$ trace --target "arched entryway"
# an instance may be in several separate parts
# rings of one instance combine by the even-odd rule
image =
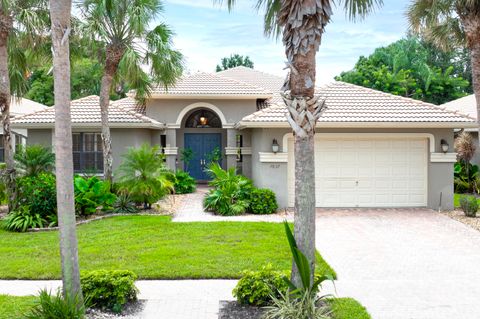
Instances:
[[[207,181],[209,177],[205,170],[212,161],[217,161],[221,163],[222,153],[222,142],[224,133],[222,127],[222,121],[220,117],[217,113],[210,109],[200,107],[192,110],[186,114],[182,122],[184,150],[191,150],[191,161],[184,161],[182,168],[198,181]]]

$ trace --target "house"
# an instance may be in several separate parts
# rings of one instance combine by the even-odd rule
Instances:
[[[334,82],[318,89],[318,93],[325,97],[327,109],[318,122],[315,149],[316,175],[316,206],[321,207],[424,207],[449,209],[453,207],[453,165],[456,155],[453,150],[454,128],[477,128],[473,118],[434,105],[341,82]],[[285,116],[286,110],[281,101],[280,89],[285,79],[244,67],[238,67],[217,73],[199,73],[183,77],[173,88],[157,87],[144,106],[138,106],[131,97],[110,103],[110,115],[114,168],[118,167],[123,153],[130,147],[135,147],[145,143],[162,146],[168,166],[173,169],[187,168],[181,160],[182,151],[187,148],[193,149],[194,156],[188,167],[189,173],[201,182],[208,179],[203,170],[216,151],[223,154],[222,163],[223,167],[235,167],[243,174],[253,179],[256,186],[275,190],[280,207],[294,206],[294,190],[293,137]],[[100,136],[100,114],[98,97],[92,96],[71,102],[75,167],[77,171],[88,169],[102,170],[102,158]],[[15,118],[12,126],[29,130],[28,144],[38,143],[51,146],[53,142],[54,114],[53,108]],[[441,143],[449,148],[443,153]],[[278,147],[272,143],[278,140]]]
[[[12,98],[10,105],[10,117],[12,118],[26,114],[42,110],[47,108],[47,106],[25,98],[16,99],[18,98]],[[12,131],[12,149],[14,150],[18,145],[22,145],[26,143],[28,133],[26,129],[16,129]],[[0,162],[4,162],[4,146],[3,141],[2,134],[0,134]]]
[[[448,110],[465,114],[472,118],[477,119],[477,108],[475,96],[476,95],[472,94],[446,103],[440,106]],[[477,149],[473,158],[471,162],[475,164],[480,166],[480,152],[478,132],[478,128],[462,128],[467,132],[471,134],[477,146]],[[457,130],[456,134],[457,133],[461,130]]]

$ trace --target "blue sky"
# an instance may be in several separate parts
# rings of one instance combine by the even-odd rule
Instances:
[[[186,56],[187,70],[191,72],[204,71],[213,72],[220,59],[233,53],[237,53],[250,56],[254,63],[256,69],[282,76],[285,58],[281,41],[270,38],[264,36],[262,17],[253,7],[254,0],[238,0],[236,9],[229,13],[227,9],[218,5],[213,5],[213,0],[165,0],[165,11],[161,19],[173,28],[175,34],[175,46]],[[404,12],[409,0],[384,0],[384,6],[362,21],[355,23],[349,21],[340,7],[335,8],[333,19],[326,29],[320,50],[317,56],[317,83],[326,83],[332,80],[334,76],[353,67],[359,56],[371,54],[375,48],[386,45],[404,36],[408,28]]]

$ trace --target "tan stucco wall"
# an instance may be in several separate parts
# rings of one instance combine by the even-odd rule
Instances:
[[[277,139],[281,150],[283,149],[283,136],[292,131],[288,129],[252,129],[252,177],[257,187],[265,187],[270,188],[276,192],[280,208],[287,206],[288,193],[287,188],[288,182],[287,175],[288,163],[261,163],[259,160],[259,152],[271,152],[271,146],[273,138]],[[434,209],[438,208],[440,200],[440,193],[442,193],[442,209],[453,209],[453,163],[437,163],[428,161],[428,207]],[[434,135],[435,141],[435,152],[441,152],[440,140],[445,139],[451,147],[450,152],[453,152],[453,146],[454,138],[453,129],[419,129],[325,129],[317,130],[318,133],[429,133]]]
[[[111,130],[113,161],[114,173],[122,161],[122,155],[126,153],[129,147],[138,147],[145,143],[152,145],[160,145],[160,135],[161,131],[146,129],[120,129],[112,128]],[[28,135],[27,144],[31,145],[34,144],[40,144],[45,146],[52,147],[52,134],[53,130],[49,129],[28,129]],[[85,130],[74,129],[73,132],[96,132],[100,133],[101,129],[83,129]]]
[[[201,102],[211,104],[220,109],[224,115],[228,123],[235,123],[241,120],[245,116],[250,114],[256,111],[256,99],[244,100],[199,100],[191,99],[193,100],[157,99],[152,98],[147,101],[146,111],[146,115],[159,121],[168,124],[176,123],[178,117],[181,111],[186,107],[192,104]]]

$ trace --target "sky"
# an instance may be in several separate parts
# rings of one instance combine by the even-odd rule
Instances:
[[[281,41],[264,36],[262,14],[253,7],[255,0],[237,0],[237,6],[232,12],[210,0],[165,0],[164,12],[157,22],[165,22],[175,31],[174,46],[185,55],[187,72],[194,73],[199,71],[214,72],[216,65],[220,63],[221,58],[237,53],[243,55],[248,55],[254,63],[254,68],[266,72],[278,75],[285,75],[285,56]],[[359,56],[371,54],[375,48],[387,45],[403,37],[408,29],[408,23],[405,17],[405,10],[410,0],[384,0],[384,5],[362,21],[352,22],[346,17],[341,7],[336,6],[331,22],[327,25],[320,49],[317,55],[317,83],[322,84],[332,81],[337,74],[352,69]]]

